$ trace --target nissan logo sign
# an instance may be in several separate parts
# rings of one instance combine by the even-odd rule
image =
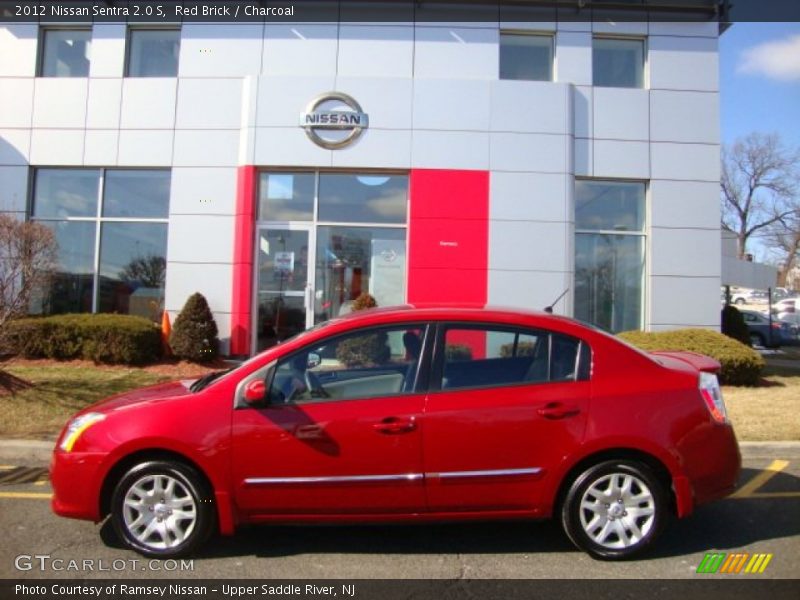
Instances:
[[[314,143],[324,148],[331,149],[341,148],[355,141],[368,126],[368,116],[354,99],[348,95],[340,92],[328,92],[317,97],[309,103],[305,112],[300,115],[300,126],[304,128],[307,135]]]

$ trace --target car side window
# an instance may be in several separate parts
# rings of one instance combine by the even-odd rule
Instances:
[[[270,406],[293,403],[330,401],[389,396],[413,392],[425,335],[425,327],[416,324],[362,330],[335,337],[306,348],[279,361],[268,394]]]
[[[444,351],[442,365],[441,389],[446,390],[569,381],[588,378],[590,367],[590,354],[587,346],[575,338],[551,332],[500,327],[448,326],[443,333]]]

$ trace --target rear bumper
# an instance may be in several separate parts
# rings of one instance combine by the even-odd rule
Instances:
[[[53,455],[50,466],[50,478],[53,491],[51,506],[54,513],[60,516],[72,518],[96,521],[100,521],[99,506],[100,469],[103,458],[108,455],[104,453],[79,453],[56,450]]]

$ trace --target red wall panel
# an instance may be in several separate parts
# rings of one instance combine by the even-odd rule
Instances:
[[[248,355],[250,351],[250,338],[252,323],[252,290],[255,214],[257,171],[255,166],[244,166],[238,168],[234,242],[234,252],[231,326],[230,339],[230,355]]]

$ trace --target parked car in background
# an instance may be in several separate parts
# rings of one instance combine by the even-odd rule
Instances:
[[[792,333],[790,323],[780,321],[774,317],[770,323],[769,317],[760,312],[752,310],[740,310],[746,324],[750,333],[750,338],[753,345],[768,348],[775,348],[785,343],[789,343],[796,339],[796,331]]]
[[[799,301],[795,298],[786,298],[775,302],[771,305],[771,309],[774,314],[781,314],[792,313],[797,312]]]
[[[258,355],[232,371],[212,373],[196,381],[170,383],[118,395],[79,412],[61,431],[52,460],[53,510],[61,516],[98,521],[110,514],[113,528],[126,546],[148,556],[163,558],[193,553],[214,533],[233,534],[237,526],[253,523],[348,523],[557,518],[571,541],[594,557],[621,560],[650,548],[671,516],[686,517],[695,507],[732,492],[740,470],[740,454],[717,381],[718,362],[698,354],[681,352],[643,353],[613,336],[573,320],[544,313],[472,308],[416,308],[408,306],[360,311],[328,321]]]

